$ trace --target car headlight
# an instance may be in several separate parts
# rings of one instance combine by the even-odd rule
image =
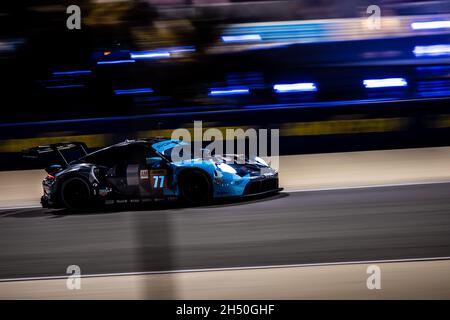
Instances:
[[[256,161],[256,162],[265,166],[269,166],[269,165],[266,161],[261,158],[257,156],[253,159]]]
[[[217,167],[223,172],[234,174],[238,173],[237,172],[234,168],[229,165],[225,163],[219,163],[221,164],[216,164]]]

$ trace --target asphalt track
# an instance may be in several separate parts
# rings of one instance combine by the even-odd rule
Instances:
[[[285,193],[268,198],[235,203],[222,203],[206,207],[188,208],[161,208],[150,210],[115,210],[86,214],[68,215],[63,211],[35,209],[0,210],[0,279],[31,277],[64,276],[69,265],[80,265],[83,274],[117,273],[168,270],[238,267],[313,263],[343,262],[394,259],[406,259],[450,256],[450,183]]]

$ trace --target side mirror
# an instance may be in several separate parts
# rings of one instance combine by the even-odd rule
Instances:
[[[46,168],[45,170],[48,174],[52,175],[61,170],[62,170],[62,166],[57,164],[53,165],[52,165]]]
[[[162,158],[157,156],[156,157],[152,157],[146,158],[146,164],[151,166],[152,165],[153,165],[162,161]]]

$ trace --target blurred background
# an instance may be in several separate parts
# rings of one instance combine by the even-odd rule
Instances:
[[[288,154],[448,145],[450,121],[448,99],[450,92],[450,3],[446,1],[360,0],[215,1],[197,0],[136,0],[46,1],[5,1],[0,7],[0,66],[2,73],[0,89],[0,152],[3,169],[17,169],[34,166],[20,158],[21,150],[35,145],[66,140],[81,140],[94,148],[135,136],[168,136],[173,128],[192,127],[194,120],[203,120],[205,127],[233,127],[280,128],[281,154]],[[81,28],[70,30],[65,24],[71,14],[66,13],[67,6],[74,4],[81,8]],[[380,19],[370,8],[375,5],[379,8]]]
[[[437,0],[257,0],[170,0],[4,1],[0,7],[0,298],[235,298],[315,298],[450,298],[450,218],[449,214],[450,138],[450,2]],[[162,136],[169,137],[175,128],[192,128],[194,120],[203,120],[203,128],[280,129],[280,184],[286,191],[268,199],[190,208],[166,208],[155,205],[144,211],[119,210],[75,215],[43,209],[39,206],[45,164],[23,158],[21,151],[34,146],[66,141],[83,141],[93,150],[127,138]],[[366,289],[366,265],[361,262],[383,261],[383,291]],[[84,274],[97,275],[83,280],[83,291],[65,289],[66,266],[78,264]],[[70,4],[80,7],[80,29],[68,29],[72,13],[65,12]]]

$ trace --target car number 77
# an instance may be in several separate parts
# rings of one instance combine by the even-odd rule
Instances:
[[[154,183],[153,187],[156,189],[157,188],[163,188],[164,184],[164,182],[165,176],[160,176],[156,175],[154,176],[153,177]],[[159,181],[159,186],[158,184]]]

